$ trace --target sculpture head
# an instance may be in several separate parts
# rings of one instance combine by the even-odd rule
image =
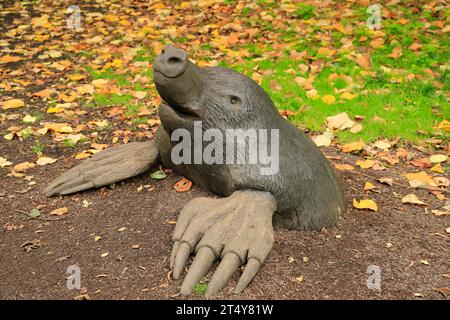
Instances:
[[[241,74],[230,69],[218,67],[200,68],[191,62],[184,51],[172,45],[167,45],[153,63],[154,71],[154,80],[158,91],[164,101],[160,108],[160,116],[164,127],[169,131],[181,127],[189,127],[193,121],[202,120],[205,127],[226,128],[272,128],[274,120],[281,118],[268,95],[255,81]]]

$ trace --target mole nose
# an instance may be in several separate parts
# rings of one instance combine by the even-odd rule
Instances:
[[[187,64],[187,56],[184,50],[179,49],[174,46],[169,44],[170,45],[165,46],[157,60],[155,64],[155,69],[163,74],[168,77],[177,77],[185,71]]]

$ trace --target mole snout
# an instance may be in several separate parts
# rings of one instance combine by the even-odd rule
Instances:
[[[156,59],[154,63],[154,69],[159,72],[163,74],[164,76],[172,78],[177,77],[182,74],[185,70],[187,66],[187,56],[185,52],[181,49],[179,49],[174,46],[170,44],[165,46],[160,55]]]

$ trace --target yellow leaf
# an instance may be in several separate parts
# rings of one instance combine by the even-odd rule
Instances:
[[[346,91],[347,92],[343,92],[341,96],[341,99],[350,100],[354,99],[357,95],[351,93]]]
[[[433,172],[443,174],[441,173],[445,173],[445,171],[440,164],[441,163],[437,163],[437,164],[433,166],[430,170]]]
[[[346,171],[350,171],[355,169],[352,165],[346,164],[334,164],[334,165],[337,170]]]
[[[376,212],[377,210],[378,212],[378,207],[375,201],[374,201],[370,199],[364,199],[358,202],[356,199],[353,199],[353,206],[358,209],[368,209]]]
[[[49,157],[42,156],[41,158],[40,156],[36,162],[38,165],[43,166],[49,164],[55,163],[57,160],[58,159],[54,159]]]
[[[94,87],[97,88],[102,88],[108,84],[108,80],[102,79],[96,79],[91,82]]]
[[[28,162],[25,162],[18,164],[12,169],[16,172],[23,172],[29,169],[34,167],[36,165],[33,163]]]
[[[6,158],[0,157],[0,167],[2,168],[8,166],[12,164],[12,162],[8,161]]]
[[[75,157],[75,159],[83,159],[88,158],[92,156],[92,153],[91,153],[87,151],[82,151],[84,152],[78,153]]]
[[[417,195],[413,194],[409,194],[402,198],[402,203],[415,204],[422,205],[426,205],[426,203],[425,203],[418,198]]]
[[[422,172],[415,173],[411,173],[405,174],[405,176],[408,180],[410,186],[415,187],[437,187],[437,185],[433,179],[424,171],[420,171]]]
[[[441,154],[435,154],[437,155],[433,155],[429,158],[432,163],[439,163],[444,162],[449,158],[445,155]]]
[[[326,95],[321,98],[324,103],[329,104],[334,104],[336,100],[334,96],[332,95]]]
[[[111,22],[115,22],[119,21],[119,17],[115,15],[111,14],[109,14],[105,16],[106,20],[110,21]]]
[[[64,207],[56,209],[49,213],[51,215],[55,215],[60,216],[66,214],[68,212],[68,208],[67,207]]]
[[[375,185],[370,182],[366,182],[364,186],[364,191],[369,191],[367,190],[375,189],[376,187]]]
[[[367,169],[373,167],[375,161],[370,159],[367,159],[363,161],[362,160],[358,160],[356,161],[356,165],[357,165],[363,169]]]
[[[439,125],[435,127],[435,129],[440,130],[447,131],[445,132],[450,132],[450,122],[448,120],[444,120],[438,124]]]
[[[13,56],[7,55],[6,56],[2,56],[0,59],[0,64],[15,62],[22,60],[23,58],[17,56]]]
[[[360,140],[352,143],[346,144],[340,147],[341,151],[344,152],[349,153],[362,150],[364,148],[365,144],[363,140],[361,138]]]
[[[25,115],[23,119],[21,120],[25,123],[33,123],[37,120],[36,117],[31,116],[29,115]]]
[[[73,132],[73,130],[70,125],[69,125],[66,123],[48,123],[44,125],[44,128],[48,128],[47,129],[55,132],[64,133],[69,133]]]
[[[47,113],[49,114],[56,113],[60,113],[65,111],[65,109],[60,107],[51,107],[47,109]]]
[[[3,110],[19,108],[24,107],[25,105],[24,101],[20,99],[10,99],[12,100],[8,100],[3,103],[2,108]]]

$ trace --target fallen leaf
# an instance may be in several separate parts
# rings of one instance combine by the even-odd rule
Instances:
[[[350,171],[355,169],[352,165],[346,164],[334,164],[334,165],[337,170],[346,171]]]
[[[5,55],[5,56],[0,57],[0,64],[10,63],[12,62],[16,62],[24,59],[18,56]]]
[[[413,194],[409,194],[402,198],[402,203],[413,204],[423,205],[427,205],[427,204],[420,200],[417,196],[418,195]]]
[[[364,191],[367,191],[377,188],[375,185],[370,182],[366,182],[364,186]]]
[[[361,138],[360,140],[355,142],[343,145],[340,148],[342,152],[350,153],[353,152],[362,150],[365,146],[365,144],[363,140]]]
[[[34,208],[27,214],[31,217],[34,218],[35,218],[39,217],[41,214],[41,213],[38,209]]]
[[[355,199],[353,199],[353,206],[358,209],[368,209],[376,212],[377,210],[378,212],[378,207],[375,201],[374,201],[370,199],[364,199],[359,201],[359,202]]]
[[[402,48],[399,46],[398,46],[394,48],[391,53],[387,55],[389,57],[395,59],[400,58],[398,57],[402,56]]]
[[[24,101],[20,99],[10,99],[12,100],[8,100],[4,102],[3,101],[2,108],[4,110],[19,108],[24,107],[25,105]]]
[[[350,127],[350,132],[355,134],[356,133],[360,132],[363,128],[362,124],[358,123],[356,123],[351,129]]]
[[[410,161],[411,164],[417,167],[422,168],[431,168],[433,165],[429,158],[421,158],[419,159],[415,159]]]
[[[319,147],[324,146],[330,146],[332,141],[329,136],[324,135],[322,134],[323,135],[314,136],[311,138],[316,145],[317,146]]]
[[[363,161],[362,160],[358,160],[356,161],[356,165],[357,165],[363,169],[367,169],[373,167],[375,161],[370,159],[367,159]]]
[[[26,114],[22,120],[25,123],[32,123],[36,122],[37,118],[27,114],[27,116]]]
[[[192,182],[184,177],[183,177],[174,185],[174,189],[178,192],[186,192],[190,190],[192,186]]]
[[[166,178],[166,174],[162,171],[158,170],[159,171],[156,171],[150,174],[150,176],[152,179],[161,180]]]
[[[393,179],[394,178],[385,177],[387,178],[382,178],[378,179],[379,182],[387,184],[390,186],[392,186],[394,182]]]
[[[69,211],[67,207],[64,207],[56,209],[49,213],[50,215],[54,215],[61,216],[65,214]]]
[[[439,210],[435,210],[437,209],[430,211],[436,216],[445,216],[450,215],[450,210],[443,211]]]
[[[363,55],[359,55],[356,59],[356,63],[362,67],[367,68],[369,68],[371,66],[371,62],[369,56],[366,54],[361,54]]]
[[[33,163],[27,162],[25,162],[18,164],[12,168],[16,172],[23,172],[29,169],[34,167],[36,165]]]
[[[49,164],[55,163],[57,160],[58,159],[54,159],[49,157],[42,156],[41,158],[40,156],[36,162],[38,165],[43,166]]]
[[[390,148],[391,148],[391,144],[388,141],[384,140],[379,140],[381,141],[376,141],[373,145],[378,148],[382,150],[386,150]]]
[[[449,158],[445,155],[441,154],[435,154],[437,155],[433,155],[428,159],[433,163],[440,163],[444,162]]]
[[[103,79],[96,79],[91,82],[94,87],[97,88],[101,88],[105,87],[108,83],[110,81]]]
[[[351,100],[355,98],[358,95],[352,94],[351,93],[346,91],[347,92],[343,92],[341,96],[341,99],[347,100]]]
[[[324,95],[321,99],[324,103],[329,104],[334,104],[336,101],[335,97],[332,95]]]
[[[6,158],[0,157],[0,166],[1,168],[12,165],[12,162],[8,161]]]
[[[441,163],[437,163],[437,164],[433,166],[430,170],[431,171],[437,173],[441,173],[439,174],[445,173],[445,171],[440,164]]]
[[[436,182],[424,171],[420,171],[422,172],[415,173],[411,173],[405,174],[405,176],[408,180],[410,186],[415,187],[437,187],[437,186]]]
[[[355,122],[351,120],[346,112],[342,112],[334,116],[330,116],[326,118],[327,123],[327,127],[332,130],[336,129],[343,130],[353,127],[355,124]]]

